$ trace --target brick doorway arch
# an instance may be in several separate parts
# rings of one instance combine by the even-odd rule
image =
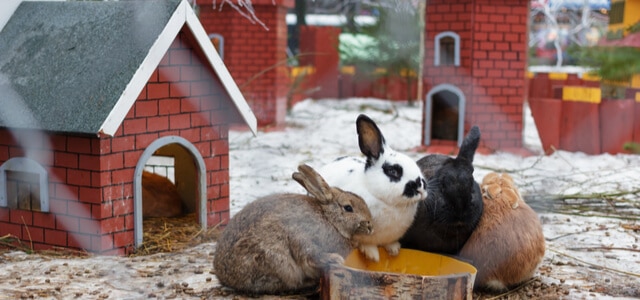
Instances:
[[[185,139],[178,136],[166,136],[158,139],[151,143],[145,150],[138,161],[134,175],[134,235],[136,248],[142,245],[143,241],[143,220],[142,189],[142,174],[145,168],[147,162],[153,155],[172,156],[174,159],[176,185],[178,192],[182,197],[188,212],[195,212],[197,220],[203,230],[207,228],[206,209],[206,168],[204,160],[195,146]]]

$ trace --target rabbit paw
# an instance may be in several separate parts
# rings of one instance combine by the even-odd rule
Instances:
[[[338,254],[336,253],[326,253],[321,256],[320,261],[323,266],[327,266],[329,265],[336,264],[340,265],[344,264],[344,258]]]
[[[503,190],[503,197],[504,197],[506,201],[510,202],[511,206],[512,209],[516,209],[519,205],[520,196],[519,196],[518,192],[512,189],[507,189]]]
[[[359,245],[359,250],[365,255],[367,259],[377,262],[379,261],[379,251],[377,246],[375,245]]]
[[[499,184],[495,183],[490,183],[492,184],[486,184],[482,186],[482,196],[488,199],[493,200],[497,198],[500,193],[502,193],[502,188]]]
[[[502,174],[490,173],[483,178],[482,190],[482,194],[485,199],[497,200],[509,205],[513,209],[518,208],[521,197],[513,181],[512,177],[507,174]]]
[[[401,247],[401,246],[399,242],[394,242],[396,243],[389,244],[384,246],[388,254],[392,256],[397,256]]]

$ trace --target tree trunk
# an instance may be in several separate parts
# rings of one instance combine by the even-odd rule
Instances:
[[[418,4],[419,22],[420,41],[419,48],[419,58],[417,80],[417,94],[415,99],[418,101],[423,101],[423,83],[425,56],[425,41],[426,3],[427,0],[420,0]]]
[[[363,271],[339,265],[331,265],[321,281],[321,299],[448,299],[472,299],[472,293],[474,276],[468,273],[443,276],[423,276],[408,274],[396,273]]]

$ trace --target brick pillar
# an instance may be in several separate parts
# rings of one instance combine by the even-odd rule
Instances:
[[[529,0],[474,0],[474,27],[472,51],[475,57],[484,57],[473,62],[472,66],[474,77],[474,98],[481,100],[477,104],[476,115],[483,115],[486,122],[478,125],[487,129],[483,135],[488,147],[498,149],[521,148],[522,144],[523,119],[522,110],[526,91],[525,87],[527,56],[527,41],[529,6]],[[471,121],[478,120],[472,116]]]
[[[200,20],[208,34],[219,33],[224,39],[224,62],[257,118],[259,126],[283,124],[286,113],[286,96],[290,86],[286,58],[287,37],[286,14],[288,9],[294,6],[293,0],[252,0],[255,15],[265,26],[247,19],[227,4],[221,6],[221,1],[217,1],[217,7],[213,7],[212,0],[199,5],[199,14]]]

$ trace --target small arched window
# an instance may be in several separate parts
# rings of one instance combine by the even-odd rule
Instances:
[[[219,55],[222,60],[224,60],[224,39],[222,35],[217,33],[213,33],[208,36],[214,47],[218,52]]]
[[[40,164],[33,160],[22,157],[18,157],[7,160],[0,168],[0,206],[18,209],[47,212],[49,211],[48,181],[48,175],[46,171]]]
[[[434,50],[434,66],[460,66],[460,40],[459,35],[454,32],[450,31],[445,31],[447,32],[442,32],[437,35],[434,40],[435,49]]]

